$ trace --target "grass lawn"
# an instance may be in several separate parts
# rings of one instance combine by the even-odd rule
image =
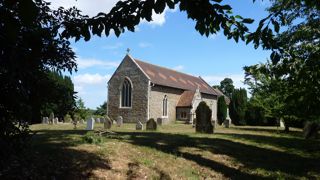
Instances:
[[[178,123],[158,127],[157,132],[135,131],[135,124],[125,124],[121,127],[113,126],[111,130],[116,133],[106,133],[102,135],[103,142],[99,144],[89,144],[83,141],[83,135],[88,132],[83,130],[85,125],[78,126],[78,130],[73,130],[72,124],[44,125],[34,125],[30,127],[35,133],[31,141],[31,146],[27,147],[23,157],[23,161],[1,175],[6,178],[41,179],[163,179],[320,179],[320,140],[304,140],[301,136],[301,132],[297,130],[289,134],[285,134],[273,127],[232,127],[228,129],[219,126],[213,135],[197,134],[192,126]],[[102,124],[96,125],[95,129],[102,129]]]

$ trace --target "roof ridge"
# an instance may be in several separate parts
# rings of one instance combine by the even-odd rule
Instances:
[[[134,58],[135,61],[140,61],[140,62],[155,66],[161,68],[166,69],[172,71],[174,71],[181,74],[187,75],[192,77],[200,79],[199,78],[198,76],[197,78],[197,76],[182,72],[172,69],[162,66],[154,64],[144,61],[140,60],[141,59],[136,59]]]

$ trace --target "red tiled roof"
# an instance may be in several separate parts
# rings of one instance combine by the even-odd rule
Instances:
[[[200,77],[197,77],[193,76],[173,70],[159,66],[148,63],[135,59],[134,60],[142,70],[146,74],[147,74],[150,79],[152,83],[165,86],[177,88],[186,90],[195,91],[199,87],[200,92],[203,93],[214,95],[218,95],[219,94]]]
[[[195,92],[193,91],[184,91],[180,97],[179,101],[177,105],[177,107],[190,107],[192,106],[192,102]]]

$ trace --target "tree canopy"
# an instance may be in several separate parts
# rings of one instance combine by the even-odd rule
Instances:
[[[274,36],[274,40],[280,45],[278,49],[274,50],[271,55],[271,61],[264,63],[250,66],[244,68],[246,72],[246,82],[250,87],[254,95],[259,102],[265,108],[268,115],[283,119],[288,123],[294,120],[320,121],[320,80],[320,42],[320,3],[316,1],[272,1],[272,5],[268,10],[280,24],[285,29]],[[270,103],[273,105],[268,105]]]

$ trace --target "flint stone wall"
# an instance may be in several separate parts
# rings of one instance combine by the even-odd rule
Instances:
[[[147,116],[148,106],[148,88],[149,80],[134,62],[127,56],[124,61],[120,64],[118,68],[110,80],[108,84],[108,106],[107,110],[108,112],[108,116],[113,119],[117,119],[118,115],[123,117],[123,122],[138,122],[136,121],[146,122],[148,118]],[[122,85],[126,77],[131,81],[132,85],[132,106],[128,108],[120,108],[120,97]]]

